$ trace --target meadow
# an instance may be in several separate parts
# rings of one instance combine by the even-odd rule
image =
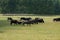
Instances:
[[[0,16],[0,40],[60,40],[60,22],[53,22],[53,18],[55,18],[60,17],[60,16],[4,16]],[[19,20],[20,18],[21,17],[30,17],[34,19],[36,17],[43,18],[45,22],[46,23],[41,24],[43,23],[35,24],[34,24],[30,26],[24,25],[26,26],[20,25],[10,25],[8,21],[7,22],[7,17],[13,17],[11,18]]]

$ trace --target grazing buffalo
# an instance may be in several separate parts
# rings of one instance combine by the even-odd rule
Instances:
[[[18,24],[18,21],[16,20],[11,20],[10,22],[11,26],[13,24]]]
[[[25,21],[21,23],[24,25],[26,24],[29,25],[33,24],[33,22],[29,21]]]
[[[27,21],[31,20],[31,18],[27,18],[24,17],[20,18],[20,20],[24,20]]]
[[[44,23],[44,20],[42,19],[36,20],[40,23]]]
[[[38,24],[37,20],[33,20],[35,19],[29,21],[33,24]]]
[[[44,20],[41,18],[35,18],[36,22],[39,23],[44,23]]]
[[[18,25],[16,24],[22,24],[22,22],[15,20],[11,20],[10,23],[10,25],[14,24]]]
[[[12,20],[14,19],[8,17],[9,22],[10,20],[10,25],[15,24],[20,24],[20,22],[16,20]]]
[[[53,21],[60,21],[60,18],[54,18]]]

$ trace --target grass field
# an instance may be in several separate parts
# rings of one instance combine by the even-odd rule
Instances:
[[[10,16],[0,16],[0,40],[60,40],[60,22],[53,22],[53,18],[58,17],[60,17],[60,16],[23,16],[26,17],[30,17],[35,18],[36,17],[43,18],[45,22],[44,24],[40,23],[38,24],[34,24],[30,26],[24,25],[26,26],[20,25],[11,25],[13,26],[9,25],[9,21],[8,23],[7,18],[8,17]],[[11,16],[12,18],[17,19],[19,20],[20,19],[18,18],[22,16]]]

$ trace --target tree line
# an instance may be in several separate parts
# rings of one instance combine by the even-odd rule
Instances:
[[[38,14],[47,15],[45,14],[51,15],[60,14],[60,1],[58,0],[0,0],[0,13],[4,14],[9,13],[7,14],[12,13],[10,14],[19,13],[19,14],[23,13],[26,14],[24,13],[31,14]]]

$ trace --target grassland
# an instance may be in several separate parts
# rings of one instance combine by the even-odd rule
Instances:
[[[19,20],[20,17],[24,17],[22,16],[0,16],[0,40],[60,40],[60,22],[53,22],[53,18],[58,17],[60,17],[60,16],[23,16],[26,17],[30,17],[35,18],[36,17],[43,18],[45,22],[44,24],[40,23],[38,24],[34,24],[30,26],[24,25],[26,26],[20,25],[11,25],[13,26],[9,25],[9,22],[7,21],[7,17],[11,17],[15,19]]]

